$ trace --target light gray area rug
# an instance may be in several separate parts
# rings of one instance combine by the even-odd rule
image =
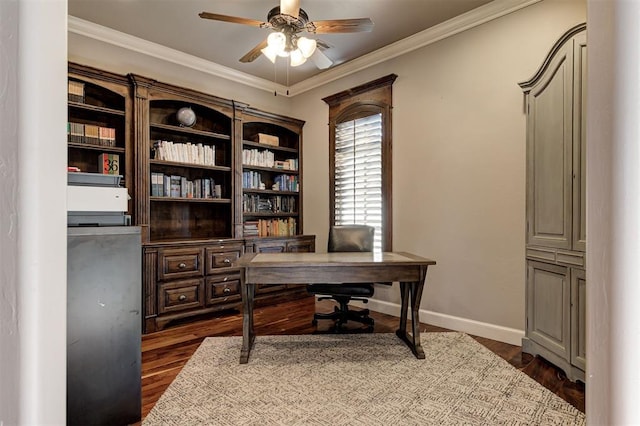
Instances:
[[[143,421],[143,425],[479,425],[585,425],[585,415],[549,391],[465,334],[450,331],[446,333],[423,333],[421,337],[426,359],[418,360],[394,334],[257,336],[248,364],[239,365],[241,337],[219,337],[206,339]]]

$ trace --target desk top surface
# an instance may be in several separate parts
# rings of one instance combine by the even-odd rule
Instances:
[[[236,266],[245,267],[279,267],[314,266],[352,266],[381,265],[416,265],[420,266],[435,265],[435,261],[430,259],[404,252],[380,252],[376,253],[364,252],[335,252],[333,253],[249,253],[244,255],[236,262]]]

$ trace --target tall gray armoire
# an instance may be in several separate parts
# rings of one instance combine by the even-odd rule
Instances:
[[[585,277],[586,255],[585,187],[586,183],[585,129],[586,63],[586,24],[581,24],[572,28],[558,40],[533,77],[520,85],[526,96],[527,130],[526,203],[526,334],[523,340],[522,351],[541,356],[564,370],[570,380],[585,380],[585,305],[586,283]]]

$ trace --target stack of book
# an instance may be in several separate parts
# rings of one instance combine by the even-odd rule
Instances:
[[[259,172],[251,171],[243,172],[243,183],[242,187],[246,189],[265,189],[265,184],[263,183],[261,174]]]
[[[284,191],[299,192],[299,187],[298,176],[288,175],[279,175],[274,178],[274,183],[271,189],[278,191]]]
[[[258,237],[259,235],[258,222],[257,220],[255,221],[245,221],[243,225],[243,231],[244,237]]]
[[[190,180],[183,176],[175,175],[168,175],[161,173],[151,172],[151,197],[187,198],[203,199],[216,198],[222,198],[222,186],[215,183],[214,178],[206,178]]]
[[[289,170],[298,170],[298,160],[296,159],[289,159],[287,160],[279,160],[275,161],[273,167],[278,169]]]
[[[68,80],[68,100],[72,102],[85,103],[84,83],[82,82],[72,80]]]
[[[87,124],[71,122],[68,122],[67,128],[68,142],[86,144],[109,147],[116,147],[116,129]]]
[[[215,147],[201,144],[203,143],[175,143],[172,141],[157,140],[154,145],[154,159],[159,160],[209,166],[215,166]]]
[[[268,150],[261,151],[257,149],[243,149],[243,165],[257,166],[264,167],[268,167],[272,168],[276,162],[275,159],[274,153]]]

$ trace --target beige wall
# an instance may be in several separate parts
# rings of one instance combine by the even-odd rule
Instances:
[[[289,99],[166,62],[69,33],[69,59],[120,73],[134,72],[178,85],[249,103],[257,107],[305,120],[303,156],[304,166],[304,233],[317,235],[317,249],[324,250],[328,228],[328,108],[320,98],[391,73],[399,74],[394,89],[393,131],[394,227],[394,249],[410,251],[436,260],[439,264],[429,271],[428,284],[423,300],[422,320],[518,344],[524,327],[524,301],[525,119],[522,93],[517,83],[531,77],[559,36],[572,26],[586,20],[585,0],[545,0],[532,6]],[[398,312],[397,288],[380,287],[371,308],[394,314]]]
[[[146,55],[127,49],[70,32],[68,36],[68,60],[124,75],[131,73],[142,75],[163,82],[197,90],[224,98],[246,103],[254,107],[276,113],[290,115],[290,99],[282,96],[274,96],[273,92],[258,89],[217,77],[212,74]]]
[[[524,327],[525,146],[525,121],[522,92],[516,83],[531,77],[557,39],[570,27],[586,20],[585,1],[548,0],[293,98],[294,110],[306,121],[304,154],[305,232],[318,234],[317,248],[325,248],[328,225],[328,109],[320,98],[390,73],[399,75],[393,89],[393,196],[394,212],[393,247],[435,259],[439,263],[429,271],[422,307],[426,311],[422,319],[463,328],[489,328],[476,333],[512,340]],[[399,300],[396,289],[378,288],[377,298],[393,304],[382,303],[371,307],[393,312]],[[507,336],[501,334],[501,327],[507,327]]]

